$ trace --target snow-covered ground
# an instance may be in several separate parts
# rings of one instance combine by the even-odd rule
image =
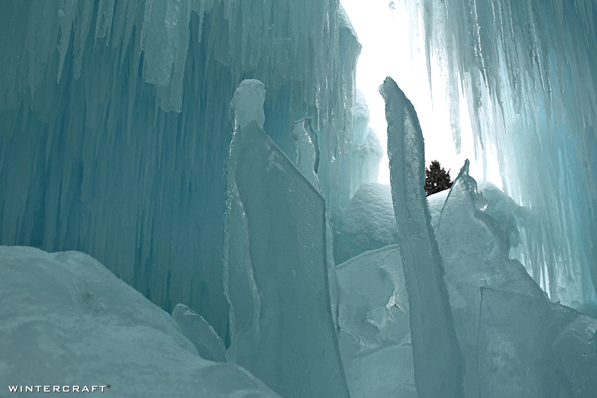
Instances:
[[[107,396],[126,397],[278,397],[273,392],[242,368],[231,364],[220,364],[202,359],[193,345],[182,333],[173,318],[115,276],[101,264],[86,254],[72,251],[50,254],[34,248],[0,246],[0,396],[12,395],[8,386],[33,387],[34,394],[22,392],[24,397],[44,393],[44,386],[51,391],[58,387],[60,392],[94,390]]]

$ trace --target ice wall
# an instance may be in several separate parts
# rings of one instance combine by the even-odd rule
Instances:
[[[351,136],[351,169],[349,173],[350,177],[350,200],[363,183],[376,183],[378,178],[379,168],[383,153],[383,147],[376,132],[370,124],[370,114],[367,102],[361,91],[357,89],[355,106],[353,116],[353,132]],[[343,207],[347,205],[343,203]]]
[[[422,30],[425,36],[428,67],[436,60],[448,82],[447,97],[451,110],[455,148],[460,148],[459,110],[462,98],[466,98],[478,157],[491,156],[490,152],[497,153],[504,183],[508,193],[520,204],[532,209],[535,215],[533,225],[520,237],[523,248],[517,255],[553,300],[559,300],[565,303],[582,302],[595,297],[594,288],[597,281],[597,201],[597,157],[596,120],[597,70],[593,67],[597,61],[597,44],[594,22],[597,16],[597,3],[581,0],[526,0],[522,1],[494,0],[459,1],[409,0],[408,5],[416,20],[420,17]]]
[[[354,73],[360,45],[337,0],[278,1],[186,0],[148,0],[44,1],[27,0],[0,4],[0,188],[0,244],[35,246],[49,251],[80,250],[93,256],[163,309],[171,310],[175,303],[185,303],[207,320],[223,339],[226,335],[228,304],[223,294],[221,258],[223,245],[226,182],[223,165],[233,126],[228,119],[228,105],[241,79],[259,78],[268,88],[265,104],[265,129],[288,156],[293,150],[292,122],[310,116],[321,152],[318,174],[324,196],[333,215],[341,199],[348,202],[348,175],[354,96]]]

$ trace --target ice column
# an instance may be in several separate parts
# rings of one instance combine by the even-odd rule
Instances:
[[[386,103],[386,117],[388,125],[388,149],[393,203],[398,227],[398,237],[410,306],[410,319],[416,384],[419,398],[459,398],[464,396],[463,385],[464,361],[457,339],[446,286],[443,279],[444,273],[442,261],[430,220],[430,215],[424,190],[425,173],[423,136],[414,107],[397,85],[391,78],[387,77],[380,89]]]
[[[259,126],[261,95],[255,96],[252,88],[262,87],[254,81],[244,81],[239,88],[231,104],[235,117],[235,129],[231,143],[227,169],[229,188],[226,218],[225,273],[226,293],[232,309],[230,318],[232,343],[227,358],[246,368],[280,395],[288,398],[319,396],[340,398],[349,396],[332,318],[327,275],[325,202],[319,191],[311,184]]]

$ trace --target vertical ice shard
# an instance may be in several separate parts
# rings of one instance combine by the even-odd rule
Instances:
[[[307,117],[300,120],[293,122],[293,137],[294,143],[293,162],[299,170],[312,185],[317,190],[322,193],[320,182],[317,174],[320,160],[320,153],[317,136],[311,126],[311,119]],[[328,206],[326,202],[326,254],[331,305],[334,323],[337,327],[337,281],[334,268],[335,266],[333,248],[333,231]]]
[[[386,397],[417,398],[417,393],[414,381],[414,374],[409,321],[409,306],[399,249],[397,245],[390,245],[383,248],[363,253],[336,267],[338,282],[339,330],[339,341],[342,358],[352,398],[373,398]]]
[[[477,342],[481,288],[488,287],[526,295],[539,299],[548,300],[546,295],[518,261],[508,259],[509,245],[506,227],[484,212],[489,202],[477,190],[477,182],[468,174],[469,162],[467,159],[451,189],[442,209],[436,235],[445,270],[445,279],[448,289],[458,340],[464,356],[466,372],[464,377],[465,395],[472,398],[478,394],[479,388],[477,359],[479,354]],[[505,199],[492,198],[494,206],[500,205]]]
[[[236,90],[230,104],[229,115],[233,123],[235,132],[229,148],[227,178],[228,176],[228,189],[227,208],[225,216],[224,265],[224,292],[230,305],[229,317],[231,345],[226,355],[230,362],[236,362],[238,355],[246,355],[254,350],[260,343],[260,331],[261,297],[254,278],[254,270],[250,253],[247,217],[238,190],[235,171],[237,166],[235,162],[241,147],[234,141],[241,136],[242,129],[252,122],[259,126],[263,126],[264,120],[263,106],[265,95],[265,86],[261,81],[248,79],[243,81]]]
[[[311,396],[348,397],[348,390],[339,354],[338,344],[332,319],[327,275],[325,202],[321,195],[259,126],[256,117],[243,127],[238,123],[232,138],[227,166],[229,189],[228,211],[226,217],[227,248],[225,273],[228,279],[228,295],[232,309],[231,322],[232,339],[229,358],[250,371],[280,395],[286,397],[307,397]],[[234,109],[245,106],[239,96]],[[251,313],[248,317],[244,313],[245,309]],[[244,337],[248,330],[251,338]]]
[[[430,220],[430,215],[424,190],[425,173],[423,136],[415,110],[411,103],[393,80],[388,76],[379,89],[386,103],[386,117],[388,125],[388,152],[394,209],[398,226],[398,237],[410,306],[410,316],[416,386],[420,398],[460,398],[464,396],[463,385],[464,361],[457,339],[446,286],[444,282],[444,273],[442,261]]]

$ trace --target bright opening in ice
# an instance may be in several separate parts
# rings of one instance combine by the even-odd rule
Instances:
[[[433,160],[437,159],[446,170],[451,169],[451,178],[455,177],[467,158],[471,161],[470,174],[479,180],[487,180],[502,188],[501,179],[495,153],[488,151],[486,176],[483,171],[483,161],[480,155],[476,159],[469,116],[467,112],[466,98],[461,94],[461,110],[462,148],[461,153],[457,155],[452,138],[449,110],[446,98],[446,83],[439,71],[436,60],[432,60],[432,89],[430,88],[425,57],[423,32],[413,27],[416,25],[402,2],[380,0],[364,2],[360,0],[341,0],[343,5],[358,35],[362,48],[358,63],[356,79],[358,88],[362,91],[367,101],[371,116],[371,125],[376,131],[384,147],[384,155],[380,166],[378,182],[389,184],[386,129],[384,102],[377,89],[388,75],[395,80],[415,106],[425,138],[425,152],[427,165]]]

